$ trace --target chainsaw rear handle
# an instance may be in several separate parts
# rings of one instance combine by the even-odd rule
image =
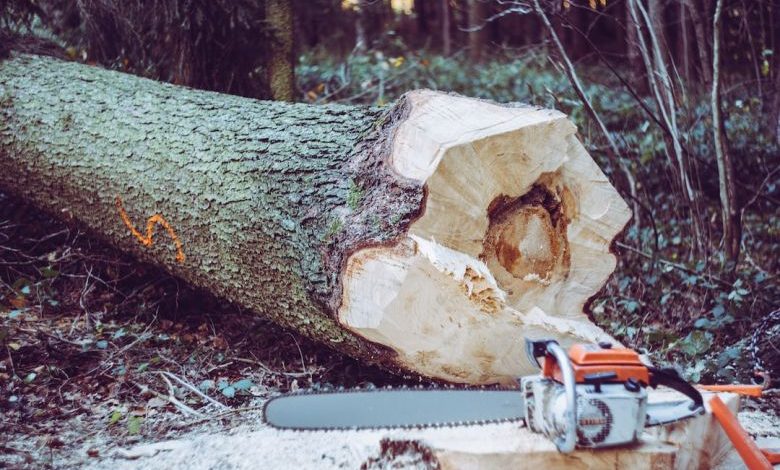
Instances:
[[[526,350],[530,361],[541,368],[537,358],[543,356],[552,356],[557,362],[562,374],[566,406],[563,416],[564,420],[562,432],[558,432],[553,440],[559,452],[568,453],[575,449],[577,437],[577,416],[576,385],[574,373],[568,353],[554,340],[539,340],[535,341],[526,339]]]
[[[692,410],[704,409],[704,405],[703,398],[699,390],[679,376],[676,370],[671,368],[662,368],[648,367],[650,374],[650,386],[654,388],[660,385],[673,389],[685,395],[693,401],[689,408]]]

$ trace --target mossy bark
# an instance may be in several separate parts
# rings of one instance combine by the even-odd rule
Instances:
[[[363,360],[392,363],[382,350],[341,329],[333,315],[340,302],[342,270],[345,256],[362,246],[389,243],[405,231],[423,207],[423,188],[417,183],[401,179],[388,168],[385,158],[393,128],[404,116],[404,100],[389,109],[335,105],[316,106],[254,100],[178,87],[85,65],[21,54],[0,63],[0,190],[20,195],[44,210],[78,221],[112,244],[205,289]],[[154,215],[152,237],[148,237],[147,222]],[[181,253],[171,235],[179,240]]]

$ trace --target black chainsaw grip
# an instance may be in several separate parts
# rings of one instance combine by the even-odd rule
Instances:
[[[548,343],[557,343],[557,341],[551,339],[533,340],[525,338],[526,353],[531,364],[541,369],[542,365],[539,363],[538,358],[546,356],[548,353]]]
[[[704,407],[703,398],[699,390],[679,376],[676,370],[669,368],[662,368],[648,367],[650,374],[650,386],[655,388],[659,385],[666,386],[683,394],[690,398],[693,402],[691,410]]]

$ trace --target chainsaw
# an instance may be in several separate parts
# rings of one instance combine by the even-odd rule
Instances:
[[[635,443],[645,427],[675,422],[704,413],[703,399],[699,391],[680,377],[674,370],[649,367],[642,362],[638,353],[627,348],[614,348],[610,343],[588,344],[575,344],[567,352],[554,340],[526,340],[526,351],[533,364],[541,369],[541,374],[522,377],[518,380],[519,388],[430,388],[426,389],[402,388],[348,390],[335,392],[300,392],[275,397],[266,402],[263,411],[264,422],[275,428],[301,430],[374,429],[434,427],[505,422],[524,422],[528,428],[551,439],[561,453],[568,453],[577,448],[598,448]],[[671,388],[685,395],[688,399],[648,404],[647,387],[656,387],[660,385]]]

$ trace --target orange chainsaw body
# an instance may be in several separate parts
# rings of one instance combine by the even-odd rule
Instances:
[[[650,383],[650,375],[646,365],[642,363],[637,352],[626,348],[616,348],[587,344],[574,344],[568,351],[576,383],[587,383],[589,377],[601,376],[615,374],[603,382],[625,382],[632,379],[646,386]],[[557,361],[552,356],[547,356],[544,361],[542,372],[543,377],[552,378],[559,382],[563,381],[562,374]]]

